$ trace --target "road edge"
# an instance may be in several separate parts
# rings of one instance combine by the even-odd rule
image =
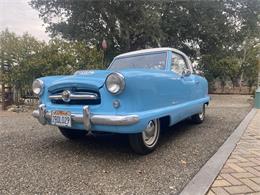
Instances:
[[[236,146],[237,142],[238,142],[245,131],[251,120],[252,120],[256,113],[256,109],[252,108],[251,110],[246,116],[240,123],[234,131],[217,151],[203,166],[199,171],[190,181],[184,188],[180,193],[180,195],[202,195],[206,194],[212,184],[224,165],[229,156]]]

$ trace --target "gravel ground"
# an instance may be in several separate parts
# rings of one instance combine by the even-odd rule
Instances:
[[[27,113],[18,114],[7,112],[0,112],[0,194],[69,194],[161,194],[178,193],[216,151],[250,110],[250,96],[223,96],[213,95],[210,105],[206,110],[207,116],[204,123],[200,125],[195,125],[187,121],[178,124],[163,132],[158,149],[153,153],[146,156],[140,156],[133,153],[128,145],[126,135],[117,135],[89,136],[82,140],[76,142],[65,139],[59,132],[57,128],[49,126],[42,126]]]

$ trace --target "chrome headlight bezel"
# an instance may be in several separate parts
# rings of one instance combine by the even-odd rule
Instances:
[[[115,72],[111,73],[107,76],[105,83],[106,87],[106,88],[111,94],[116,95],[121,94],[125,88],[125,80],[124,76],[121,73]]]
[[[41,96],[43,94],[44,88],[44,83],[41,79],[37,79],[33,81],[32,88],[33,93],[37,96]]]

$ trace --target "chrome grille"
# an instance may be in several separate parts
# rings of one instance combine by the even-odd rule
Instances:
[[[97,92],[84,90],[70,89],[65,89],[61,90],[57,90],[56,92],[50,94],[49,97],[52,103],[57,104],[61,104],[80,105],[94,105],[99,104],[101,103],[100,94]]]

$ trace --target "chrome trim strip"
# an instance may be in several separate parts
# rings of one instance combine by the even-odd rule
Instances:
[[[73,92],[70,96],[70,100],[94,100],[98,99],[98,95],[94,93],[82,94],[73,94]],[[56,100],[62,100],[62,95],[60,94],[56,94],[58,95],[51,95],[50,94],[49,99]]]
[[[72,114],[71,116],[73,121],[81,123],[83,122],[83,115],[81,114]]]
[[[90,130],[91,128],[91,124],[98,125],[106,125],[121,126],[132,125],[136,123],[140,120],[138,115],[94,115],[90,113],[89,108],[88,106],[84,106],[83,109],[83,114],[71,114],[72,121],[80,123],[83,123],[86,130]],[[44,104],[43,104],[39,106],[39,110],[35,110],[32,112],[32,116],[38,119],[40,123],[44,125],[45,124],[47,123],[47,119],[50,120],[51,118],[51,111],[46,111],[46,108]],[[42,108],[45,108],[45,110],[41,111]]]
[[[94,115],[91,117],[91,121],[93,124],[100,125],[113,125],[118,126],[131,125],[137,123],[139,121],[139,117],[136,115],[121,115],[123,116],[117,115]]]

